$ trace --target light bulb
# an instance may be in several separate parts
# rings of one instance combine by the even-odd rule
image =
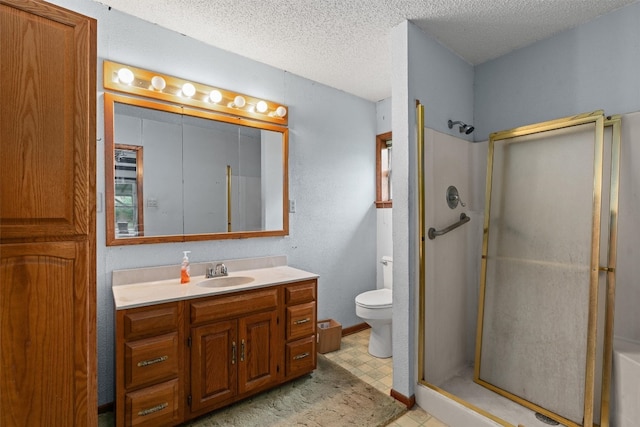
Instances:
[[[130,69],[126,68],[122,68],[117,71],[118,78],[120,82],[126,84],[130,84],[132,83],[134,79],[134,75],[132,71]]]
[[[238,108],[241,108],[245,106],[246,102],[245,98],[239,95],[234,98],[234,106]]]
[[[279,106],[275,111],[276,116],[281,117],[285,117],[287,114],[287,110],[285,107],[281,106]]]
[[[189,83],[185,83],[182,87],[182,92],[184,96],[188,97],[192,97],[196,92],[196,90],[193,84]]]
[[[256,110],[261,113],[263,113],[267,111],[268,107],[267,103],[264,101],[259,101],[256,105]]]
[[[166,83],[165,79],[160,76],[156,76],[152,77],[151,82],[152,87],[156,90],[161,91],[166,87]]]
[[[219,103],[222,99],[222,95],[220,91],[216,90],[212,90],[209,95],[211,102],[215,103]]]

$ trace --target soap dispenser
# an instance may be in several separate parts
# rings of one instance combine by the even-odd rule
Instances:
[[[191,251],[183,251],[184,254],[181,266],[181,271],[180,282],[181,284],[185,284],[190,282],[190,265],[188,257],[189,252]]]

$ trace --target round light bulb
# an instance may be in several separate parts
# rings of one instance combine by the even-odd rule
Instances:
[[[241,108],[245,106],[246,102],[245,98],[239,95],[234,98],[234,106]]]
[[[118,78],[120,82],[126,84],[130,84],[132,83],[134,79],[134,75],[132,71],[130,69],[126,68],[122,68],[117,71]]]
[[[211,102],[215,103],[219,103],[222,99],[222,95],[220,91],[216,90],[212,90],[209,95]]]
[[[264,101],[259,101],[256,105],[256,110],[261,113],[263,113],[267,111],[268,107],[267,103]]]
[[[152,77],[151,82],[152,87],[156,90],[161,91],[166,87],[166,82],[164,78],[160,76],[156,76]]]
[[[287,114],[287,110],[285,107],[281,106],[280,106],[276,108],[275,114],[279,117],[285,117]]]
[[[189,83],[185,83],[182,87],[182,92],[184,96],[188,97],[192,97],[196,92],[196,90],[193,84]]]

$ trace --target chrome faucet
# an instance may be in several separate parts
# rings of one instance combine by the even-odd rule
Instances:
[[[228,276],[228,271],[226,266],[222,263],[218,263],[213,267],[208,266],[206,270],[206,278],[213,278],[217,277]]]

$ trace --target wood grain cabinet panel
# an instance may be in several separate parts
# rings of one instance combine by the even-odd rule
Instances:
[[[0,36],[3,44],[0,72],[2,91],[1,149],[0,164],[2,175],[0,182],[0,232],[2,239],[88,235],[92,232],[95,198],[95,99],[96,59],[95,42],[96,24],[94,20],[43,2],[1,0],[0,5]]]
[[[178,377],[178,336],[176,332],[164,335],[126,343],[125,348],[126,371],[125,374],[125,387],[129,389],[171,378]]]
[[[295,305],[286,308],[286,334],[287,340],[302,338],[312,335],[314,335],[316,328],[316,306],[314,301],[309,303]]]
[[[95,195],[96,97],[96,20],[42,1],[26,0],[0,0],[0,168],[2,175],[0,184],[0,426],[97,426],[96,291]]]
[[[316,351],[317,321],[317,305],[316,301],[317,289],[317,281],[316,279],[294,284],[285,285],[285,315],[286,319],[285,326],[285,378],[291,379],[316,369],[317,359]]]
[[[179,406],[179,387],[178,380],[173,380],[128,393],[125,398],[127,415],[126,422],[126,426],[145,427],[156,427],[176,425],[179,421],[180,417]]]
[[[148,425],[173,425],[183,418],[184,408],[183,397],[185,368],[184,357],[185,348],[184,331],[184,302],[169,302],[146,307],[140,307],[116,312],[116,388],[115,417],[117,426]],[[155,397],[148,398],[148,393]]]

